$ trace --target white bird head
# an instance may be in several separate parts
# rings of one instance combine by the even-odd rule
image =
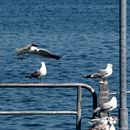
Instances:
[[[29,49],[29,53],[37,53],[34,51],[38,51],[38,48],[35,46],[31,45]]]
[[[114,66],[112,64],[108,63],[107,66],[107,68],[112,68]]]
[[[41,67],[47,68],[46,67],[45,62],[41,62]]]

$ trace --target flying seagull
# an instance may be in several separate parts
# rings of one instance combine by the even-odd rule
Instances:
[[[99,78],[103,79],[111,75],[113,71],[112,69],[113,65],[109,63],[109,65],[108,63],[105,69],[103,69],[99,70],[95,73],[87,75],[83,75],[84,78]]]
[[[46,67],[45,62],[41,62],[41,66],[40,69],[39,69],[36,71],[35,71],[28,76],[25,77],[28,78],[37,78],[38,80],[42,78],[41,77],[46,75],[47,74],[47,70]]]
[[[101,105],[94,110],[94,114],[95,113],[99,111],[109,112],[113,110],[117,107],[117,100],[115,96],[113,97],[111,97],[113,98],[109,101]]]
[[[50,58],[54,59],[59,60],[61,57],[54,54],[47,50],[42,48],[38,48],[38,45],[33,43],[31,44],[29,44],[21,48],[18,48],[17,50],[17,54],[19,58],[17,59],[23,60],[24,59],[24,55],[27,54],[32,54],[41,56],[46,58]]]

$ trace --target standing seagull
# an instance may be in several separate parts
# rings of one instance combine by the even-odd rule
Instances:
[[[102,69],[98,71],[95,73],[87,75],[83,75],[84,78],[99,78],[103,79],[111,75],[113,71],[112,69],[113,65],[111,64],[107,64],[106,68],[104,69]]]
[[[31,74],[28,76],[25,77],[28,78],[34,78],[41,79],[41,77],[46,75],[47,74],[47,70],[46,67],[45,62],[41,62],[41,68],[39,70],[35,71]]]
[[[95,113],[99,111],[109,112],[116,108],[117,106],[117,100],[115,96],[113,97],[111,97],[113,98],[109,101],[101,105],[94,110],[94,114]]]
[[[17,59],[23,60],[24,59],[24,55],[27,54],[32,54],[41,56],[46,58],[50,58],[54,59],[59,60],[61,57],[51,53],[51,52],[47,50],[42,48],[38,48],[38,45],[31,43],[33,44],[29,44],[21,48],[17,49],[17,54],[19,58]]]

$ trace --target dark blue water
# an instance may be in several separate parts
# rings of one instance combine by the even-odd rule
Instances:
[[[0,1],[0,73],[0,82],[36,82],[36,80],[29,80],[25,78],[27,74],[39,68],[41,60],[46,62],[48,74],[41,81],[45,83],[63,83],[78,82],[87,83],[93,86],[98,91],[98,81],[86,80],[81,77],[82,74],[90,73],[95,71],[100,68],[104,68],[108,62],[114,65],[114,70],[113,74],[109,79],[109,85],[110,91],[119,91],[119,5],[118,0],[109,1],[105,0],[95,0],[97,1],[89,0],[37,0],[38,1],[30,0],[13,0],[11,1],[8,0],[4,1]],[[76,90],[72,89],[56,89],[52,90],[46,89],[2,89],[0,91],[0,110],[67,110],[75,110],[76,106],[75,102],[76,96]],[[0,116],[0,129],[3,130],[55,130],[69,130],[67,129],[75,130],[75,116],[24,116],[21,117],[17,116],[5,116],[7,117]],[[38,43],[40,47],[44,47],[56,54],[62,56],[62,59],[58,61],[51,59],[47,59],[32,57],[27,57],[21,62],[17,60],[16,49],[31,42],[35,42]],[[90,103],[91,99],[89,93],[85,91],[83,94],[83,112],[82,129],[86,129],[89,126],[87,116],[90,116],[91,108],[92,104]],[[128,82],[130,79],[129,69],[130,57],[129,51],[130,49],[129,43],[130,39],[129,37],[130,31],[130,18],[128,17],[128,57]],[[130,14],[129,8],[130,4],[128,0],[128,14]],[[113,114],[117,114],[117,109]],[[130,101],[129,96],[127,101]]]

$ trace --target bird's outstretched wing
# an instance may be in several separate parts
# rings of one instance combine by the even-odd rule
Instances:
[[[28,44],[25,46],[21,48],[16,49],[16,54],[17,52],[18,59],[23,60],[25,54],[29,52],[29,51],[32,46],[37,47],[38,45],[33,43],[32,44]]]
[[[51,58],[59,60],[61,57],[56,55],[45,49],[39,49],[33,52],[30,53],[35,54],[42,56],[46,58]]]
[[[30,44],[29,44],[23,47],[16,50],[17,51],[18,59],[23,60],[24,56],[24,55],[28,53],[29,54],[39,55],[46,58],[50,58],[59,60],[61,57],[57,55],[56,55],[49,51],[45,49],[40,48],[42,49],[36,47],[38,46],[38,45],[34,43]]]

